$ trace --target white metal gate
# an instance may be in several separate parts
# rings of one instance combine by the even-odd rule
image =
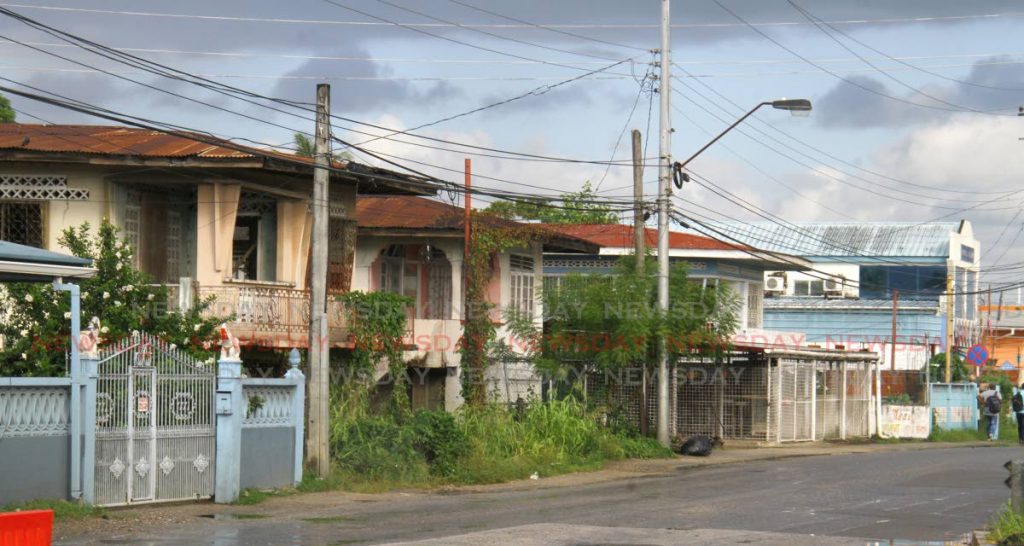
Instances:
[[[777,412],[779,419],[778,441],[792,441],[811,440],[814,427],[814,376],[815,370],[813,366],[801,365],[801,362],[780,359],[777,365],[778,383]]]
[[[213,496],[214,488],[215,423],[214,408],[215,370],[150,334],[138,334],[103,351],[99,360],[96,402],[95,504],[103,506],[195,499]]]

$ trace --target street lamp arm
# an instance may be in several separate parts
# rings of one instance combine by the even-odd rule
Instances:
[[[698,150],[688,158],[682,162],[676,163],[675,168],[677,169],[681,169],[719,140],[738,125],[744,121],[761,107],[774,104],[770,100],[759,104],[750,110]]]

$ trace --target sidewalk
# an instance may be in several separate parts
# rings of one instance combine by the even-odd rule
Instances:
[[[369,494],[333,491],[272,497],[258,505],[218,505],[208,501],[170,505],[162,504],[107,510],[105,516],[57,522],[54,535],[56,540],[77,543],[91,543],[101,537],[107,539],[126,533],[155,532],[176,525],[194,525],[199,517],[230,520],[239,520],[272,518],[284,522],[301,519],[326,507],[341,507],[366,503],[385,503],[435,495],[458,495],[476,493],[495,493],[578,486],[621,480],[660,476],[707,467],[786,458],[908,451],[947,448],[985,448],[1000,445],[987,442],[955,443],[921,443],[888,444],[808,443],[791,445],[754,447],[735,444],[716,450],[708,457],[677,457],[670,459],[618,461],[596,472],[568,474],[535,480],[521,480],[507,483],[477,486],[451,486],[430,490],[411,490]]]

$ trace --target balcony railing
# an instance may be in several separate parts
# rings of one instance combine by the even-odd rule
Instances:
[[[309,328],[310,310],[310,297],[308,291],[261,283],[238,283],[215,286],[198,286],[192,285],[190,289],[196,299],[203,300],[212,297],[214,301],[206,313],[210,316],[234,316],[229,326],[241,342],[277,347],[288,347],[306,345]],[[329,339],[332,346],[345,346],[350,343],[347,325],[347,316],[343,304],[335,300],[334,296],[328,295],[328,319]],[[181,300],[188,301],[188,297],[180,298],[181,287],[174,285],[169,287],[169,305],[173,308],[180,308]]]

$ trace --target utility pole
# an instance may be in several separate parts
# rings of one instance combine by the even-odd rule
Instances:
[[[641,132],[635,128],[632,132],[632,149],[634,192],[634,241],[637,273],[643,273],[645,258],[645,228],[643,198],[643,162],[641,142]]]
[[[306,451],[308,465],[313,467],[318,477],[325,478],[330,474],[329,431],[329,345],[326,306],[326,285],[327,269],[329,178],[330,154],[330,85],[318,83],[316,93],[317,101],[314,152],[315,164],[312,203],[312,254],[311,267],[309,345],[308,353],[310,365],[308,431]]]
[[[645,263],[645,227],[643,201],[643,162],[640,131],[635,129],[632,132],[632,149],[634,192],[634,249],[636,264],[636,272],[638,276],[643,275]],[[641,368],[640,406],[639,411],[641,435],[645,436],[649,435],[648,394],[648,369],[646,361]]]
[[[945,356],[945,372],[944,377],[945,383],[951,383],[951,355],[953,348],[953,337],[954,288],[954,263],[951,258],[947,263],[947,288],[946,295],[947,299],[946,320],[946,336],[945,343],[946,347]]]
[[[899,294],[898,290],[893,290],[892,318],[891,354],[891,370],[895,371],[896,353],[897,323],[897,317]]]
[[[670,0],[662,0],[660,64],[659,85],[660,104],[659,175],[658,209],[658,307],[663,316],[667,316],[669,308],[669,211],[671,192],[671,129],[670,112],[671,79]],[[662,335],[659,340],[657,440],[667,448],[671,441],[669,434],[669,396],[668,349],[666,337]]]

